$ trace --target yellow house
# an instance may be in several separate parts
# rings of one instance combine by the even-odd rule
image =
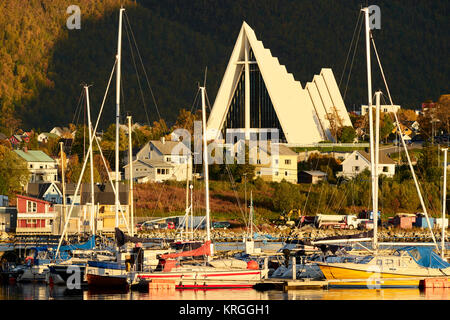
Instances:
[[[96,223],[96,230],[103,233],[113,233],[116,225],[115,200],[115,195],[110,184],[103,185],[97,184],[94,187],[94,199],[95,211],[97,212]],[[127,229],[127,223],[130,224],[129,211],[129,186],[123,183],[119,183],[119,197],[120,207],[118,211],[118,226],[124,233]],[[89,216],[91,201],[92,203],[91,193],[89,184],[85,184],[81,194],[81,205],[86,207],[87,213],[83,215]]]
[[[400,127],[403,135],[406,135],[411,136],[413,132],[410,128],[400,123]],[[395,124],[394,130],[393,128],[392,133],[398,133],[398,129],[396,125]]]
[[[105,233],[109,233],[114,232],[115,227],[116,223],[115,218],[115,205],[101,205],[100,203],[98,210],[97,222],[97,226],[98,230]],[[128,230],[125,222],[130,223],[128,205],[121,205],[122,211],[123,211],[123,217],[121,212],[119,208],[118,218],[119,216],[119,228],[123,231]]]
[[[255,178],[260,177],[266,181],[281,182],[283,179],[294,184],[298,182],[297,167],[297,162],[298,154],[284,145],[278,144],[271,145],[269,142],[267,148],[259,147],[256,153],[257,157],[255,167]]]

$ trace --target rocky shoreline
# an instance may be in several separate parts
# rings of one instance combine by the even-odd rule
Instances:
[[[306,226],[299,228],[291,228],[282,226],[276,227],[265,225],[255,230],[261,239],[270,240],[284,240],[288,239],[307,240],[314,240],[334,236],[345,236],[359,234],[364,230],[350,230],[330,229],[326,230],[318,229],[310,226]],[[429,229],[418,228],[408,229],[391,228],[380,228],[378,231],[378,240],[381,242],[394,242],[398,241],[405,242],[433,242]],[[242,240],[246,234],[246,230],[241,228],[232,228],[230,229],[211,229],[211,236],[212,240],[219,241]],[[140,232],[137,236],[147,238],[175,238],[176,234],[174,230],[152,230],[150,231]],[[441,230],[433,229],[436,241],[441,241]],[[203,238],[206,234],[205,230],[201,230],[196,233],[196,238]],[[446,241],[448,241],[448,235],[446,235]]]

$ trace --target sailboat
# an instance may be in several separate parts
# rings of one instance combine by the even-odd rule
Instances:
[[[383,254],[378,251],[377,234],[377,219],[374,219],[373,254],[360,259],[347,262],[318,262],[317,264],[327,280],[330,287],[343,287],[376,289],[381,288],[412,287],[419,287],[421,280],[432,278],[444,278],[447,282],[450,278],[450,264],[444,260],[429,247],[410,246],[398,249],[392,254]],[[372,190],[373,212],[378,212],[378,173],[379,129],[380,91],[376,92],[376,117],[375,122],[376,130],[375,142],[373,129],[371,76],[370,59],[370,41],[369,8],[362,8],[365,15],[368,94],[371,160]],[[426,210],[408,154],[406,149],[407,157],[426,218],[429,219]],[[384,75],[380,63],[380,68],[384,79]],[[432,234],[433,239],[436,244],[433,233]],[[401,136],[404,147],[404,140]]]
[[[209,190],[208,157],[207,153],[206,124],[205,87],[200,87],[202,102],[203,149],[205,189],[206,197],[206,238],[202,246],[194,250],[161,255],[159,268],[152,272],[146,272],[136,273],[133,280],[134,284],[147,285],[150,281],[157,280],[167,280],[172,281],[175,287],[181,289],[197,289],[201,288],[208,289],[212,288],[216,289],[223,288],[250,288],[258,281],[267,277],[268,270],[264,269],[260,269],[258,264],[254,261],[247,262],[236,259],[214,259],[214,247],[211,240],[210,223]],[[206,263],[191,258],[205,256],[207,259]],[[189,257],[189,259],[177,261],[176,258]]]

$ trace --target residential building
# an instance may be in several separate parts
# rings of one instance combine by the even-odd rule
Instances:
[[[182,143],[178,141],[167,141],[163,138],[160,140],[153,140],[148,142],[136,155],[136,160],[133,161],[133,178],[138,182],[160,182],[168,180],[184,181],[187,177],[192,180],[192,167],[189,160],[190,150]],[[129,170],[129,164],[124,166],[125,172],[125,178],[127,181],[130,177]]]
[[[40,183],[28,183],[26,190],[27,196],[38,198],[50,202],[54,204],[63,204],[63,197],[62,199],[63,192],[62,183],[56,182],[42,182]],[[66,204],[69,205],[73,203],[79,206],[80,202],[80,192],[87,187],[88,183],[81,184],[80,189],[77,196],[74,195],[76,187],[76,183],[66,183],[65,188]]]
[[[413,133],[413,129],[410,127],[401,123],[399,125],[403,135],[407,135],[407,136],[411,137]],[[397,134],[398,132],[398,127],[396,122],[394,122],[394,129],[392,131],[393,134]]]
[[[3,232],[15,232],[16,227],[17,215],[17,208],[15,207],[9,206],[8,196],[0,195],[0,231]]]
[[[61,137],[56,134],[47,132],[42,132],[44,133],[40,133],[37,138],[38,142],[43,143],[47,143],[49,139],[58,139]]]
[[[327,179],[327,174],[324,172],[316,170],[308,171],[305,171],[307,170],[299,172],[298,183],[303,183],[316,184],[322,181],[326,181]]]
[[[53,229],[57,216],[51,203],[44,200],[21,195],[17,195],[17,219],[16,234],[53,234]]]
[[[72,133],[68,127],[54,127],[50,132],[50,133],[55,134],[59,137],[64,137],[69,138],[67,137],[74,138],[74,133]]]
[[[116,225],[115,206],[115,195],[111,186],[109,183],[105,185],[95,184],[94,187],[94,212],[96,212],[95,227],[99,232],[106,233],[113,233]],[[126,231],[126,224],[129,223],[129,185],[120,182],[119,187],[119,199],[121,211],[119,208],[118,224],[120,229]],[[81,196],[81,211],[82,221],[90,221],[90,213],[92,209],[91,198],[91,184],[85,184]]]
[[[364,171],[366,169],[371,170],[370,154],[364,151],[360,150],[356,150],[348,157],[342,162],[342,171],[337,173],[337,175],[342,176],[346,178],[352,178]],[[378,174],[383,175],[389,177],[393,177],[395,173],[395,167],[396,163],[384,153],[380,151],[379,156]]]
[[[13,148],[14,148],[22,143],[23,139],[22,141],[21,135],[15,134],[16,135],[12,135],[9,139],[10,142]]]
[[[389,113],[397,113],[401,108],[401,106],[399,105],[380,105],[380,112]],[[361,105],[361,115],[364,116],[368,111],[368,106],[366,105]],[[375,108],[375,105],[373,105],[373,108]]]
[[[266,181],[280,182],[283,180],[293,183],[297,183],[298,179],[297,172],[297,153],[286,146],[281,144],[273,145],[268,141],[267,147],[258,147],[256,154],[256,161],[254,161],[255,171],[255,178],[260,177]],[[252,155],[252,150],[249,150],[249,155]],[[275,150],[277,146],[278,150]]]
[[[14,150],[16,154],[27,162],[27,167],[31,174],[29,182],[53,182],[58,181],[57,166],[57,162],[42,151],[40,150],[27,150],[25,147],[24,150]]]

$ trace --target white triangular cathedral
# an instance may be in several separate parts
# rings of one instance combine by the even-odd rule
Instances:
[[[292,74],[287,72],[286,67],[280,64],[277,57],[273,57],[269,49],[264,48],[263,43],[257,39],[253,30],[244,22],[242,26],[231,56],[207,123],[208,133],[208,139],[215,139],[221,131],[225,139],[225,129],[243,129],[247,140],[251,133],[261,129],[280,129],[279,137],[281,141],[293,144],[306,144],[315,143],[326,140],[334,141],[330,128],[334,126],[352,126],[348,113],[331,69],[324,68],[303,88],[300,82],[295,80]]]

